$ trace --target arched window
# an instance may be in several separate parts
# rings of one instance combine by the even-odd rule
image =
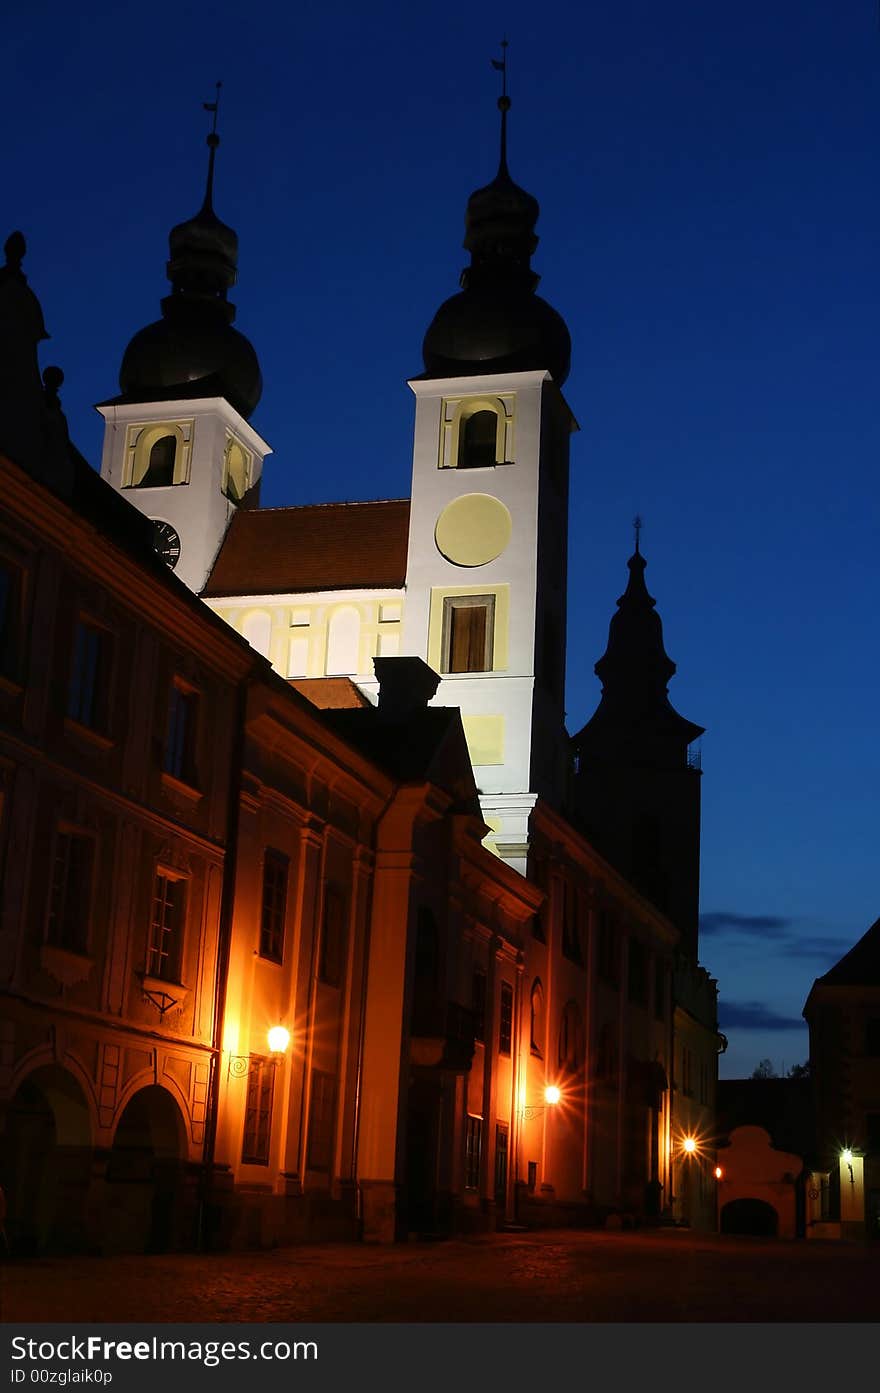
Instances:
[[[492,467],[497,463],[497,443],[499,419],[497,414],[492,408],[481,408],[466,416],[461,422],[459,435],[458,468]]]
[[[242,627],[242,635],[252,647],[265,657],[268,657],[271,633],[271,615],[265,611],[257,611],[248,615]]]
[[[530,1011],[531,1015],[530,1038],[530,1044],[531,1052],[539,1057],[543,1057],[545,1024],[544,1019],[544,998],[543,989],[540,979],[535,979],[531,989]]]
[[[177,441],[174,435],[168,434],[160,437],[152,444],[149,454],[146,471],[141,482],[141,487],[152,487],[169,486],[174,483],[174,470],[177,446]]]
[[[354,606],[344,606],[334,612],[330,620],[328,633],[326,675],[352,675],[358,672],[358,656],[360,633],[360,614]]]
[[[224,486],[223,490],[225,494],[232,502],[239,503],[244,497],[250,484],[250,462],[248,453],[237,441],[231,440],[228,445]]]

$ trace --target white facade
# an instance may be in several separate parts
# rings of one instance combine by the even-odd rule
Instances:
[[[558,804],[565,775],[564,682],[568,468],[568,437],[578,426],[547,371],[411,381],[416,407],[411,509],[402,651],[423,658],[442,678],[433,704],[460,707],[492,845],[506,859],[524,872],[530,813],[539,794]],[[486,599],[491,631],[485,671],[450,671],[450,605]],[[479,411],[494,411],[498,421],[495,464],[464,465],[463,420]]]
[[[108,403],[98,408],[106,422],[100,474],[151,520],[165,524],[166,557],[181,580],[196,593],[202,590],[240,498],[261,479],[263,461],[272,450],[224,397],[141,403]],[[172,477],[172,483],[151,484],[150,477]]]

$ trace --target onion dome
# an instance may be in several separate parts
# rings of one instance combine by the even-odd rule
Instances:
[[[238,240],[236,233],[216,216],[212,203],[215,155],[220,140],[214,129],[207,138],[210,153],[206,191],[202,207],[194,217],[173,227],[169,237],[169,258],[166,270],[173,292],[161,301],[162,318],[136,334],[125,351],[120,372],[120,387],[127,400],[154,400],[169,396],[224,396],[247,418],[253,413],[262,393],[262,379],[256,352],[248,340],[231,325],[236,312],[226,295],[237,279]]]
[[[552,307],[534,293],[539,280],[529,263],[538,241],[534,230],[540,210],[535,198],[512,181],[507,164],[507,115],[511,101],[504,93],[498,103],[501,114],[501,146],[499,168],[493,182],[471,194],[467,207],[464,248],[471,253],[471,264],[461,274],[462,291],[445,302],[436,313],[423,342],[423,357],[427,374],[436,377],[546,369],[561,387],[570,368],[571,339],[564,321]]]

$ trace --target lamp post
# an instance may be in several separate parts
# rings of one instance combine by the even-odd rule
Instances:
[[[270,1028],[267,1034],[267,1043],[270,1063],[276,1067],[282,1062],[290,1043],[290,1031],[284,1026],[279,1024]],[[228,1076],[236,1078],[244,1077],[250,1073],[252,1066],[252,1059],[250,1054],[244,1055],[230,1054],[228,1064]],[[259,1057],[255,1063],[262,1065],[265,1061],[263,1057]]]

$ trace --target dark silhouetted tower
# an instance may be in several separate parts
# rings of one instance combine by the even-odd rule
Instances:
[[[574,738],[573,818],[597,849],[680,929],[682,950],[696,961],[698,925],[700,814],[700,772],[688,749],[704,730],[676,713],[669,700],[666,686],[677,668],[665,652],[661,621],[645,583],[645,562],[636,539],[636,549],[628,564],[630,579],[610,624],[608,646],[594,668],[603,685],[602,699],[594,715]]]

